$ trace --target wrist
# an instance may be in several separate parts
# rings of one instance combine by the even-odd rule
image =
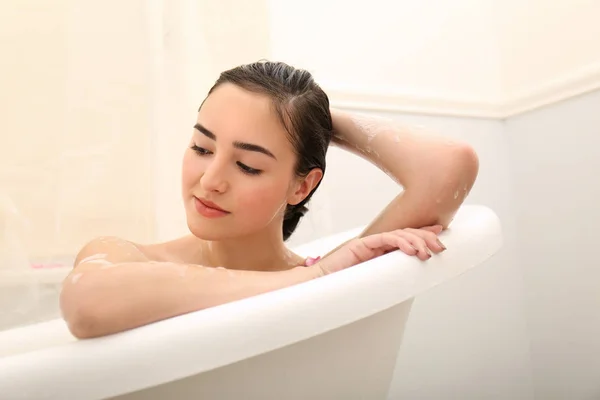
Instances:
[[[319,278],[325,275],[325,273],[321,266],[319,262],[318,262],[310,266],[299,266],[294,268],[295,271],[299,278],[302,282],[311,280]]]
[[[346,141],[344,138],[344,131],[345,129],[343,120],[346,115],[342,112],[338,110],[331,109],[330,111],[332,120],[333,135],[332,136],[332,142],[338,144]]]
[[[372,142],[379,133],[379,125],[372,120],[372,117],[364,116],[357,114],[352,114],[340,111],[332,111],[332,117],[333,133],[332,142],[339,146],[360,154],[370,159],[370,149],[372,146]]]

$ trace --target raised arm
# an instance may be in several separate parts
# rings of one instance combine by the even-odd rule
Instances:
[[[404,189],[366,228],[361,237],[378,233],[407,228],[419,228],[438,224],[446,228],[473,186],[478,173],[478,157],[472,148],[466,144],[452,141],[410,128],[405,128],[385,119],[351,114],[336,110],[332,110],[335,144],[363,157],[376,165],[401,185]]]
[[[319,267],[299,267],[284,271],[270,272],[241,271],[182,264],[149,261],[135,246],[126,241],[97,239],[86,245],[78,255],[74,269],[64,282],[60,300],[61,311],[73,335],[79,338],[88,338],[106,335],[130,329],[175,316],[245,298],[311,280],[324,274]]]

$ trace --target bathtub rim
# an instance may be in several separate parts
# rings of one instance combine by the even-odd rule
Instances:
[[[499,219],[493,211],[483,206],[462,206],[450,229],[442,233],[441,237],[449,249],[425,263],[399,252],[394,252],[346,270],[315,280],[204,310],[176,317],[110,336],[73,342],[36,351],[0,358],[0,387],[4,393],[22,393],[39,398],[104,398],[137,391],[212,370],[314,337],[362,319],[408,300],[479,265],[496,253],[503,244]],[[297,247],[299,253],[335,246],[334,241],[346,239],[361,228],[328,237],[327,243],[317,241]],[[362,291],[363,296],[347,296]]]

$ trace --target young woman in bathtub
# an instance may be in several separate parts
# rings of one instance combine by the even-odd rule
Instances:
[[[397,128],[390,124],[330,109],[328,98],[308,72],[281,63],[258,62],[223,72],[200,107],[189,144],[183,159],[182,192],[190,235],[165,243],[143,245],[116,238],[98,238],[85,245],[77,256],[74,269],[64,283],[61,295],[61,311],[72,333],[80,339],[119,332],[160,320],[293,285],[344,269],[394,250],[399,250],[424,261],[445,249],[436,236],[449,223],[474,183],[478,169],[477,156],[469,146]],[[325,171],[326,153],[330,142],[370,160],[403,186],[404,190],[372,221],[359,237],[318,258],[304,259],[288,250],[284,242],[292,233],[307,209],[306,204],[318,187]]]

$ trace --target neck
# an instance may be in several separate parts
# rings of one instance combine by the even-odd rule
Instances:
[[[242,270],[271,271],[289,269],[302,263],[301,258],[288,250],[283,241],[281,232],[275,233],[266,231],[264,232],[256,233],[252,235],[230,239],[215,241],[205,241],[212,266],[220,266],[230,269]]]

